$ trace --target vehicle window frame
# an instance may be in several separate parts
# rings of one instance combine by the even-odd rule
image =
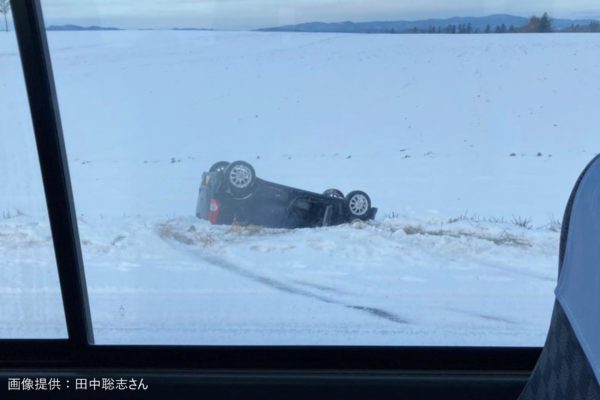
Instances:
[[[317,369],[321,370],[438,371],[484,371],[488,372],[509,371],[530,374],[542,349],[538,347],[461,347],[305,346],[205,346],[199,345],[179,346],[95,345],[71,184],[55,87],[40,0],[11,0],[12,12],[23,68],[51,228],[68,334],[68,339],[44,340],[20,339],[0,340],[0,367],[20,366],[29,363],[51,366],[115,367],[227,369],[300,370]]]

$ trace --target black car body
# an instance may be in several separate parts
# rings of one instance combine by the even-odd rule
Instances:
[[[213,165],[209,171],[203,173],[196,210],[197,217],[209,221],[214,224],[223,224],[256,225],[275,228],[300,228],[336,225],[356,220],[369,220],[375,217],[377,209],[372,207],[369,195],[360,191],[354,191],[345,196],[338,190],[330,189],[321,194],[290,187],[270,182],[257,178],[251,165],[241,160],[232,163],[220,162]]]

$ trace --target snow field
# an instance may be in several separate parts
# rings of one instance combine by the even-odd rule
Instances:
[[[100,343],[465,345],[542,345],[553,302],[558,250],[557,226],[576,176],[599,149],[595,100],[600,92],[600,36],[583,34],[523,35],[361,35],[234,32],[50,32],[49,37],[75,197],[96,336]],[[0,337],[65,336],[64,326],[39,170],[14,35],[0,35],[0,172],[0,240],[3,286]],[[345,193],[357,189],[367,191],[380,213],[373,223],[297,231],[211,226],[192,217],[201,173],[218,160],[252,162],[260,178],[319,192],[334,186]]]

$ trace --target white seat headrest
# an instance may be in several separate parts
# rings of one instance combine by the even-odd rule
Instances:
[[[587,168],[576,190],[573,201],[569,221],[563,264],[556,291],[556,295],[593,369],[597,379],[600,383],[600,158],[596,158]]]

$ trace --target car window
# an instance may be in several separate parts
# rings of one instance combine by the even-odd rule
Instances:
[[[54,252],[39,164],[18,48],[8,8],[6,18],[1,14],[0,49],[0,339],[43,339],[66,338],[67,333]]]
[[[582,2],[523,2],[461,1],[438,3],[327,1],[85,2],[44,0],[43,4],[71,172],[96,341],[100,343],[240,345],[353,345],[542,346],[553,303],[562,212],[577,174],[598,149],[595,102],[600,87],[598,5]]]

